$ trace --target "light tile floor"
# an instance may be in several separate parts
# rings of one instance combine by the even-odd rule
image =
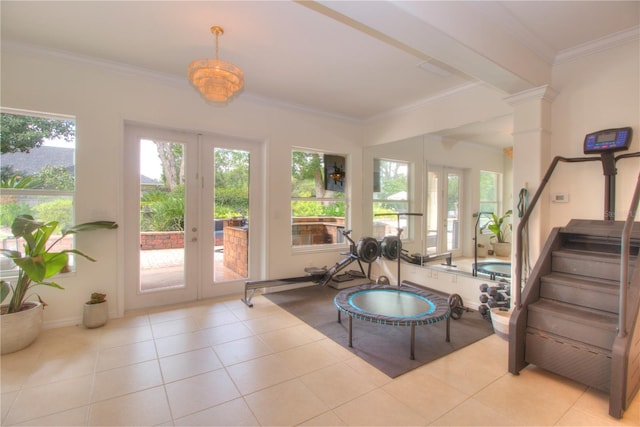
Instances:
[[[498,425],[541,426],[564,425],[640,425],[640,397],[636,399],[620,421],[609,416],[607,395],[531,366],[516,376],[507,373],[507,342],[494,335],[395,379],[389,378],[343,348],[257,294],[254,308],[248,308],[237,298],[226,298],[130,314],[123,318],[113,319],[103,328],[88,330],[79,326],[46,330],[32,346],[20,352],[1,357],[1,407],[2,425],[151,425],[169,426],[220,425],[384,425],[493,426]]]

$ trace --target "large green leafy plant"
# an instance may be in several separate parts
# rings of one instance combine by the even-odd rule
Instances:
[[[62,230],[62,234],[50,244],[49,240],[58,226],[58,221],[43,222],[37,221],[30,215],[19,215],[14,219],[11,229],[14,237],[24,239],[24,254],[17,250],[0,249],[0,254],[13,260],[19,269],[17,278],[13,285],[4,280],[0,281],[0,301],[2,302],[11,294],[7,313],[14,313],[20,311],[28,295],[28,291],[34,286],[43,285],[63,289],[59,284],[48,279],[67,269],[69,257],[71,253],[81,256],[91,261],[96,260],[76,249],[66,249],[54,252],[54,248],[65,236],[86,231],[102,229],[114,229],[119,226],[113,221],[98,221],[79,224]]]
[[[505,243],[505,234],[507,229],[511,231],[511,222],[507,223],[506,220],[512,215],[512,210],[508,210],[499,218],[494,212],[491,218],[483,228],[490,230],[499,243]]]

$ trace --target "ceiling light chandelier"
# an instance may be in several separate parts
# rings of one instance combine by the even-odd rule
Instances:
[[[232,99],[237,96],[244,86],[244,75],[242,70],[234,64],[218,59],[218,39],[220,35],[224,34],[224,30],[218,26],[213,26],[210,31],[215,35],[216,39],[215,59],[198,59],[191,62],[188,67],[188,78],[193,85],[208,102],[227,104]]]

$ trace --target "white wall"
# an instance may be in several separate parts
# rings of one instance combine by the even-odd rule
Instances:
[[[266,177],[255,177],[264,181],[267,194],[267,236],[263,252],[267,258],[267,275],[271,278],[299,276],[307,265],[332,265],[339,257],[336,251],[297,255],[292,253],[290,242],[290,160],[292,147],[310,147],[348,155],[348,172],[361,170],[361,127],[351,122],[256,103],[241,96],[225,108],[207,105],[184,78],[184,82],[107,67],[3,44],[1,76],[3,107],[76,116],[77,130],[77,222],[108,218],[124,225],[122,202],[125,183],[121,179],[123,172],[123,123],[129,121],[182,130],[231,135],[251,139],[267,145]],[[69,324],[79,320],[82,313],[82,305],[92,291],[100,290],[108,294],[112,316],[117,305],[123,307],[121,299],[124,287],[122,243],[123,226],[116,233],[101,233],[99,240],[89,234],[79,236],[78,247],[98,260],[96,264],[80,260],[75,274],[59,279],[65,290],[39,289],[48,304],[44,321],[50,326]],[[353,207],[359,215],[362,186],[359,173],[350,173],[350,190]]]
[[[628,152],[640,152],[640,44],[637,40],[618,47],[554,66],[552,87],[559,92],[552,106],[551,156],[583,157],[582,147],[585,135],[598,130],[628,126],[633,128],[633,142]],[[580,164],[561,164],[549,183],[550,193],[564,192],[569,194],[569,203],[551,203],[549,227],[564,225],[570,218],[603,219],[604,178],[600,161]],[[640,171],[640,158],[632,158],[618,161],[616,220],[626,219],[632,192]]]

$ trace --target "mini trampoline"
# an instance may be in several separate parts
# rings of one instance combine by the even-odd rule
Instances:
[[[364,320],[381,325],[402,326],[411,326],[411,360],[415,359],[415,326],[435,324],[446,319],[446,342],[450,341],[450,320],[451,310],[447,299],[429,291],[405,285],[399,287],[386,285],[375,285],[367,284],[346,289],[337,294],[334,299],[334,303],[338,310],[338,322],[341,323],[341,312],[349,317],[348,329],[349,337],[349,346],[352,347],[352,322],[353,318]]]
[[[486,262],[482,262],[473,265],[475,270],[478,274],[484,274],[489,275],[491,280],[495,280],[496,277],[507,278],[511,278],[511,263],[503,262],[492,262],[488,261]]]

